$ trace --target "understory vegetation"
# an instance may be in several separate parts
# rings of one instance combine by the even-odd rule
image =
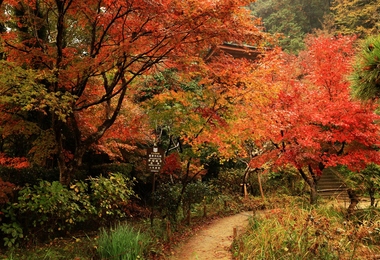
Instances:
[[[368,208],[359,210],[348,220],[346,216],[346,210],[340,205],[332,201],[328,202],[324,201],[323,205],[314,208],[306,207],[296,203],[292,203],[284,207],[275,209],[258,212],[255,217],[251,219],[247,232],[235,241],[233,247],[234,256],[238,259],[335,259],[377,259],[380,254],[380,211],[375,208]]]
[[[243,196],[241,184],[242,171],[235,170],[221,171],[217,178],[207,182],[197,182],[190,184],[187,191],[181,194],[180,184],[158,186],[155,196],[154,216],[147,214],[152,208],[142,206],[141,200],[133,190],[136,180],[132,180],[118,173],[111,174],[106,178],[101,176],[66,187],[57,182],[40,181],[38,185],[28,186],[18,191],[18,198],[11,203],[3,204],[0,229],[4,245],[0,254],[0,259],[153,259],[164,259],[179,242],[194,232],[196,226],[200,226],[211,218],[221,217],[252,209],[256,213],[251,219],[246,232],[237,237],[231,247],[231,251],[236,259],[368,259],[380,255],[380,211],[374,207],[358,209],[348,217],[347,206],[334,200],[320,199],[318,205],[311,205],[308,201],[308,193],[297,175],[287,174],[269,174],[261,176],[265,198],[263,199],[259,191],[258,175],[253,174],[248,178],[250,195]]]

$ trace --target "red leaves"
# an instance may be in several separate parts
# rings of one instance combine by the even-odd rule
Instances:
[[[373,104],[362,104],[350,98],[349,87],[346,77],[352,67],[350,61],[353,54],[353,39],[348,37],[336,37],[320,36],[308,39],[308,49],[300,55],[298,61],[284,65],[293,69],[293,73],[281,77],[282,91],[272,99],[272,103],[263,109],[264,115],[268,120],[268,130],[263,139],[270,140],[276,144],[277,148],[271,151],[269,158],[274,165],[281,166],[290,164],[298,168],[310,166],[317,172],[321,164],[326,167],[341,164],[356,168],[364,167],[366,163],[380,161],[380,155],[371,148],[380,144],[380,127],[375,122],[380,119],[374,112],[375,108]],[[288,67],[283,70],[289,72]],[[280,67],[279,72],[284,68]]]
[[[7,203],[15,188],[15,185],[9,182],[7,182],[3,181],[0,177],[0,205],[3,204]],[[0,212],[0,216],[2,214],[1,210]],[[1,216],[0,219],[1,221]]]
[[[180,175],[182,169],[180,156],[179,155],[178,153],[172,153],[165,157],[165,159],[164,164],[160,172],[166,175],[170,175],[179,176],[179,173]]]
[[[29,163],[26,157],[18,157],[12,158],[7,156],[3,153],[0,153],[0,165],[2,166],[16,168],[16,169],[25,168],[29,167]]]

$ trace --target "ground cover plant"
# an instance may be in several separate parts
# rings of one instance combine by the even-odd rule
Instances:
[[[256,216],[251,219],[247,232],[236,240],[232,249],[236,259],[350,259],[372,259],[379,256],[380,252],[380,218],[379,210],[374,208],[361,210],[357,210],[355,214],[348,219],[346,215],[346,210],[337,204],[324,202],[316,207],[305,207],[304,205],[291,203],[285,207],[257,212]]]
[[[129,260],[144,259],[148,251],[149,253],[149,246],[151,242],[150,237],[146,234],[142,233],[138,230],[136,230],[131,226],[125,223],[119,223],[109,230],[103,228],[100,233],[97,250],[102,259],[112,259]]]

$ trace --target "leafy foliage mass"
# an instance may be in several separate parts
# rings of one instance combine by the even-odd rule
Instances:
[[[303,38],[316,29],[321,29],[324,16],[329,13],[330,3],[332,1],[320,0],[309,0],[305,1],[295,0],[286,0],[276,1],[256,0],[250,7],[256,17],[260,17],[262,19],[263,27],[272,34],[279,35],[279,43],[284,49],[295,53],[304,48]]]
[[[336,29],[338,33],[347,35],[352,34],[356,34],[364,38],[371,35],[375,35],[379,33],[380,25],[380,20],[379,11],[380,1],[378,0],[353,1],[345,0],[336,0],[332,2],[332,9],[334,20],[334,24],[336,25]]]
[[[1,210],[4,218],[1,223],[0,228],[4,238],[4,242],[6,246],[13,246],[24,240],[35,240],[46,239],[46,234],[50,234],[53,237],[63,232],[69,231],[80,223],[85,223],[96,226],[114,222],[115,220],[127,217],[126,208],[131,198],[134,194],[133,189],[133,181],[128,179],[120,174],[112,174],[107,178],[103,177],[93,178],[87,183],[81,181],[67,187],[56,181],[52,182],[42,181],[37,185],[31,186],[26,186],[19,191],[15,202],[6,204],[2,204]]]
[[[42,166],[59,166],[61,184],[68,185],[83,162],[88,151],[105,153],[113,160],[122,160],[125,154],[138,150],[136,143],[145,144],[154,140],[145,113],[133,100],[140,79],[164,69],[176,69],[187,70],[189,74],[202,72],[203,61],[200,55],[204,56],[212,46],[228,41],[242,43],[259,44],[263,36],[252,22],[249,11],[240,7],[248,5],[248,0],[229,1],[180,1],[176,0],[154,1],[145,0],[129,1],[90,0],[86,1],[65,0],[61,1],[17,1],[8,0],[0,2],[0,27],[1,57],[0,68],[1,88],[0,111],[2,119],[1,128],[4,144],[1,150],[14,157],[27,157],[30,163]]]

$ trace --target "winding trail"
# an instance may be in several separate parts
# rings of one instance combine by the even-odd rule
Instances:
[[[203,229],[199,231],[184,244],[175,250],[173,255],[168,259],[173,260],[230,260],[232,259],[232,255],[230,251],[230,247],[233,241],[234,229],[235,227],[239,235],[248,224],[248,219],[252,216],[253,212],[242,212],[242,213],[216,220],[211,223]]]

